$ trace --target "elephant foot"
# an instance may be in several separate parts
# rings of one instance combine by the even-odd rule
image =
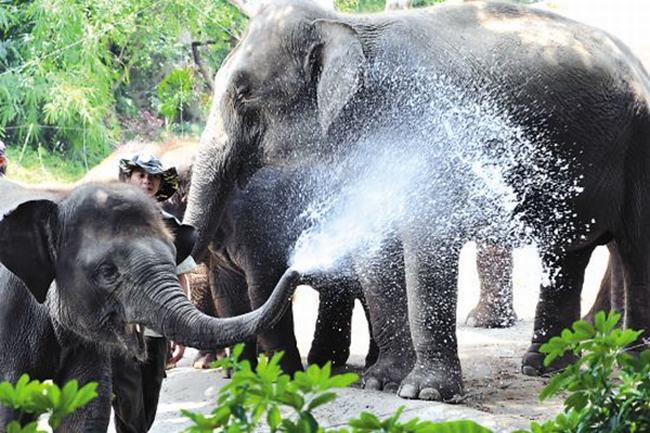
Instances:
[[[302,371],[304,370],[301,359],[300,354],[297,349],[298,348],[292,349],[276,348],[278,349],[266,350],[264,352],[265,356],[269,359],[273,357],[275,353],[280,351],[285,352],[281,359],[279,365],[283,372],[284,373],[292,376],[298,371]],[[256,366],[256,359],[255,364],[251,364],[252,366]]]
[[[462,376],[459,361],[453,361],[453,365],[434,363],[418,363],[402,382],[397,393],[401,398],[412,399],[452,402],[463,394]]]
[[[544,366],[544,361],[545,355],[539,352],[541,344],[537,343],[532,343],[525,354],[522,361],[522,374],[529,376],[546,376],[563,369],[575,362],[576,358],[572,353],[567,353],[556,359],[548,366]]]
[[[321,366],[325,365],[327,362],[331,362],[332,367],[341,367],[345,366],[349,357],[349,349],[345,350],[327,349],[316,349],[315,351],[313,346],[308,355],[307,361],[309,365],[314,364]]]
[[[367,370],[363,376],[362,382],[363,388],[370,390],[384,391],[385,392],[396,393],[400,383],[408,373],[412,367],[412,362],[408,362],[400,358],[393,358],[380,355],[375,364]]]
[[[215,351],[199,351],[197,355],[193,361],[193,367],[196,369],[208,369],[212,368],[212,363],[227,356],[225,349],[219,349]]]
[[[479,303],[475,308],[470,311],[466,320],[466,324],[471,327],[486,328],[505,328],[514,326],[514,325],[517,320],[517,316],[512,306],[496,305],[492,305],[483,303]]]

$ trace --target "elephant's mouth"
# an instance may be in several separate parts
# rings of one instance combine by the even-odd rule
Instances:
[[[140,325],[132,323],[128,323],[114,327],[113,331],[117,337],[118,343],[125,352],[127,356],[133,356],[139,361],[145,362],[147,356],[146,345],[144,339],[143,329]]]

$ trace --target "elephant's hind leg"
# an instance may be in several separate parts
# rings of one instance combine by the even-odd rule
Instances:
[[[480,296],[478,304],[469,314],[466,321],[467,325],[475,327],[492,328],[503,328],[513,326],[517,318],[513,305],[513,296],[512,273],[513,263],[512,248],[507,246],[489,244],[482,242],[477,242],[477,267],[480,284]]]
[[[559,335],[563,329],[570,328],[573,323],[580,319],[580,308],[581,294],[584,278],[584,273],[594,247],[592,246],[575,251],[567,252],[562,255],[558,253],[542,254],[542,263],[549,274],[540,289],[540,295],[536,310],[534,325],[534,332],[531,345],[524,356],[522,366],[522,373],[531,376],[537,376],[553,372],[564,367],[575,359],[570,355],[566,355],[558,359],[549,366],[545,366],[543,362],[545,357],[539,350],[542,344],[546,343],[551,337]]]
[[[308,363],[322,365],[330,361],[334,367],[345,366],[350,353],[352,315],[354,307],[354,298],[352,292],[345,287],[332,285],[319,287],[319,304],[318,317],[311,349],[308,356]]]
[[[624,316],[624,311],[625,295],[623,267],[617,245],[613,241],[608,244],[610,255],[605,273],[601,281],[600,287],[596,299],[589,312],[585,315],[584,320],[593,322],[595,314],[600,311],[608,312],[612,310],[616,311]]]

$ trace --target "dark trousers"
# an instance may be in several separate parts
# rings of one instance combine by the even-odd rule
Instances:
[[[152,337],[145,337],[148,356],[147,361],[143,363],[138,361],[134,358],[112,357],[112,370],[113,392],[114,396],[113,405],[115,416],[116,433],[146,433],[154,422],[162,383],[165,376],[165,369],[168,350],[168,344],[166,338]]]

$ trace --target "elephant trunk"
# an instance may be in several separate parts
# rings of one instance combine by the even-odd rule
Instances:
[[[288,269],[281,278],[268,300],[259,308],[243,315],[222,319],[209,316],[202,313],[195,308],[179,290],[160,294],[160,299],[153,301],[169,307],[163,310],[151,324],[146,324],[175,342],[202,350],[206,350],[229,346],[245,340],[265,329],[272,327],[284,314],[290,305],[289,301],[295,289],[300,274],[292,269]]]
[[[199,147],[193,164],[192,175],[187,207],[183,222],[192,226],[197,230],[197,239],[192,253],[193,257],[200,260],[204,254],[221,222],[225,208],[236,181],[240,173],[243,162],[246,158],[245,152],[246,144],[242,143],[238,133],[239,122],[233,112],[232,104],[227,96],[227,87],[222,83],[221,87],[215,88],[211,110],[204,130],[201,137]],[[215,82],[221,82],[218,77],[225,72],[219,71]]]

